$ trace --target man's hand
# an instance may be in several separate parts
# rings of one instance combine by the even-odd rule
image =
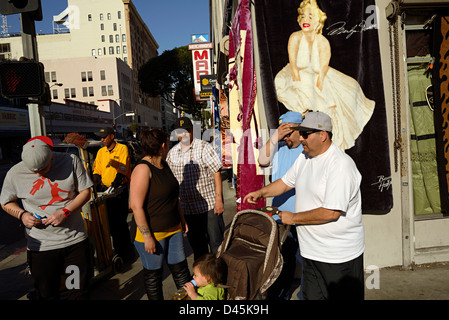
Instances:
[[[46,218],[43,222],[44,225],[47,225],[58,226],[67,218],[62,210],[58,210]]]
[[[258,202],[256,201],[262,197],[262,194],[260,190],[258,190],[250,193],[249,193],[244,197],[243,202],[244,203],[246,202],[252,205],[254,205]]]
[[[283,123],[278,127],[277,132],[277,137],[278,141],[282,141],[284,137],[288,134],[292,132],[292,130],[289,124],[285,123]]]
[[[220,196],[216,196],[216,198],[214,206],[214,214],[219,215],[221,215],[224,211],[224,206],[223,201],[221,196],[219,195]]]
[[[278,215],[281,219],[283,224],[285,224],[290,225],[295,224],[293,220],[294,215],[295,214],[289,211],[282,211],[278,213]]]

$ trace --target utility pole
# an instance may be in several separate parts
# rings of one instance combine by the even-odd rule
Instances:
[[[22,40],[23,50],[23,54],[25,58],[34,60],[39,62],[37,43],[36,37],[35,24],[34,20],[33,13],[28,12],[20,13],[21,19]],[[34,103],[30,98],[30,102],[26,105],[28,106],[29,119],[31,135],[32,137],[41,135],[46,136],[47,134],[46,130],[44,113],[44,109],[43,105],[39,105],[38,103]]]

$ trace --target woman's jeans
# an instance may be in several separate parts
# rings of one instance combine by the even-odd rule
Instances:
[[[139,254],[143,267],[148,270],[154,270],[161,269],[163,266],[164,260],[166,260],[168,264],[172,265],[183,261],[186,259],[183,240],[183,232],[179,232],[156,242],[156,252],[153,254],[146,252],[144,243],[139,242],[135,241],[134,244]]]

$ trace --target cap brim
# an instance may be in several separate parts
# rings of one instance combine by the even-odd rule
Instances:
[[[109,133],[101,132],[95,132],[94,134],[99,137],[101,138],[105,138],[108,134]]]
[[[305,131],[316,130],[315,128],[311,128],[302,126],[297,126],[295,127],[290,127],[291,129],[299,131]]]

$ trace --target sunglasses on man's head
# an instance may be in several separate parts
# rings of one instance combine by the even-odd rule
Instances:
[[[322,131],[323,130],[314,129],[313,130],[303,131],[299,131],[300,136],[301,136],[305,139],[307,139],[309,135],[314,133]]]

